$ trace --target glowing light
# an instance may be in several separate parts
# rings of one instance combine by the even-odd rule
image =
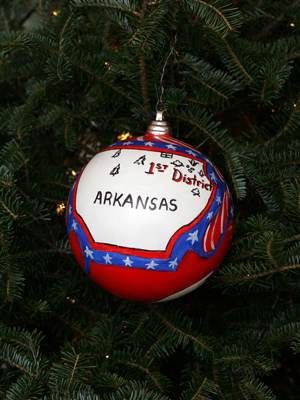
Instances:
[[[106,358],[109,358],[109,355],[106,355]]]
[[[55,11],[53,11],[53,15],[56,16],[61,12],[58,10]]]
[[[109,65],[109,62],[105,62],[105,65]]]
[[[294,103],[294,107],[297,107],[297,105],[298,104]]]
[[[76,172],[73,170],[72,169],[71,174],[74,176],[76,176]]]
[[[57,216],[58,215],[63,215],[66,207],[64,203],[60,203],[62,204],[57,204],[56,209]]]
[[[293,27],[296,25],[294,23],[290,23],[290,26]]]
[[[120,136],[116,137],[120,140],[124,140],[128,138],[132,138],[132,136],[130,132],[125,133],[124,131]]]

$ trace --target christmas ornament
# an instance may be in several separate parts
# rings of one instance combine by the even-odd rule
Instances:
[[[152,122],[145,136],[127,139],[114,144],[95,155],[85,166],[76,180],[69,196],[67,211],[67,228],[70,245],[75,256],[82,269],[99,285],[110,292],[130,300],[154,302],[175,299],[197,288],[215,272],[224,258],[231,242],[233,230],[233,204],[227,185],[217,168],[202,154],[194,148],[178,140],[172,138],[168,124],[162,120],[162,113],[158,113],[157,120]]]

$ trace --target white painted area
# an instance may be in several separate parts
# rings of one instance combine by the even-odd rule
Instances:
[[[192,285],[174,294],[164,298],[164,299],[155,302],[158,302],[156,303],[163,302],[173,300],[180,297],[185,295],[193,291],[199,287],[213,274],[214,270],[209,273],[203,278],[199,281]]]
[[[165,154],[151,150],[151,142],[148,143],[145,150],[123,148],[117,156],[118,149],[109,149],[96,155],[87,165],[80,178],[77,190],[76,201],[76,211],[83,219],[95,242],[131,248],[154,251],[164,251],[169,241],[176,231],[193,221],[205,208],[212,194],[210,190],[210,181],[205,175],[201,177],[199,173],[203,169],[203,165],[200,161],[196,164],[188,157],[175,155],[171,158],[167,158]],[[190,179],[190,185],[183,181],[185,176]],[[142,201],[137,202],[138,195]],[[178,179],[178,183],[171,178]],[[196,194],[198,189],[200,197]],[[157,209],[153,209],[155,203]]]

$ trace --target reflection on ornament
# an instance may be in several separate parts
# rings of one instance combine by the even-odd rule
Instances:
[[[154,121],[149,127],[145,136],[135,138],[129,137],[112,145],[95,155],[86,165],[77,178],[70,194],[68,202],[67,231],[72,250],[82,269],[99,285],[110,292],[127,299],[139,301],[161,301],[172,300],[186,294],[202,285],[216,270],[222,262],[228,250],[233,235],[233,203],[227,185],[218,169],[202,154],[191,146],[171,137],[168,124],[163,121]]]

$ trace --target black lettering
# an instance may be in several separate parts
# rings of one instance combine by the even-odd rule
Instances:
[[[150,203],[151,203],[153,207],[148,206],[150,207],[149,208],[150,210],[154,210],[158,207],[157,206],[154,202],[154,200],[159,200],[155,197],[153,198],[152,198]]]
[[[123,195],[123,193],[118,196],[117,197],[117,193],[115,193],[114,202],[113,200],[113,205],[114,207],[117,202],[120,207],[122,206],[120,202],[120,200]]]
[[[125,204],[129,203],[131,206],[132,209],[133,207],[133,200],[131,194],[129,194],[125,199],[122,205],[123,208]]]
[[[177,200],[175,199],[171,199],[170,201],[170,205],[174,207],[175,208],[171,208],[170,206],[169,210],[172,211],[176,211],[178,207],[177,206],[175,203]]]
[[[145,209],[146,209],[149,198],[148,195],[145,201],[145,203],[143,203],[143,201],[141,197],[142,196],[138,196],[136,206],[136,210],[138,207],[140,202],[144,210]]]
[[[186,180],[186,184],[191,185],[192,183],[192,178],[188,177]]]
[[[111,204],[112,193],[109,191],[108,190],[105,194],[104,200],[103,202],[103,206],[106,202],[107,201],[108,201],[110,206]]]
[[[212,191],[212,184],[210,183],[208,184],[206,184],[205,187],[206,190]]]
[[[160,203],[159,209],[160,211],[162,207],[165,207],[167,212],[168,208],[168,206],[167,202],[165,198],[162,198],[161,202]]]
[[[99,190],[94,201],[94,205],[98,199],[99,203],[100,205],[102,201],[102,192],[100,191]]]
[[[174,168],[174,172],[173,175],[172,180],[176,182],[180,182],[182,179],[182,175],[181,171],[177,170],[179,169]]]

